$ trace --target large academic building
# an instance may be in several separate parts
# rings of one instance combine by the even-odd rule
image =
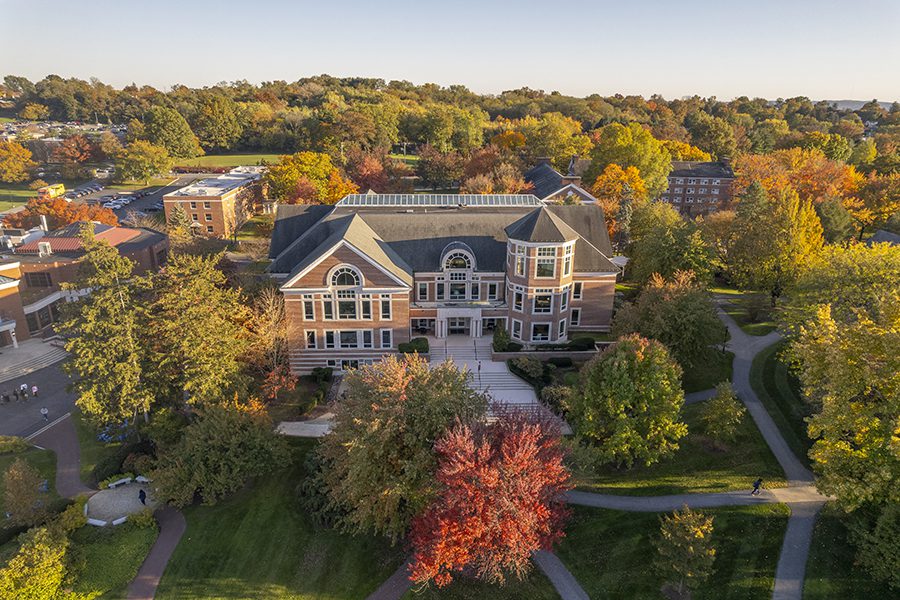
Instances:
[[[271,271],[285,296],[293,373],[306,374],[314,368],[328,366],[341,370],[376,361],[413,337],[484,336],[504,326],[514,340],[526,345],[563,342],[578,331],[609,329],[618,267],[611,262],[612,252],[602,210],[597,204],[547,205],[533,195],[368,194],[349,195],[333,206],[279,205],[270,249]]]

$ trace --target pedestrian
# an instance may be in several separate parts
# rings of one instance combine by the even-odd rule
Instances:
[[[10,401],[10,396],[8,392],[9,391],[4,391],[0,397],[0,402],[1,400],[4,404],[8,404]]]
[[[142,505],[146,505],[146,493],[144,489],[140,489],[138,497]]]
[[[24,383],[20,385],[19,388],[21,392],[26,392],[28,388],[28,384]]]
[[[49,421],[49,411],[46,407],[42,407],[40,411],[44,421]]]
[[[23,389],[21,392],[21,394],[23,401],[27,401],[28,397],[28,393],[27,389]]]
[[[15,388],[13,393],[14,395],[15,400],[17,403],[20,399],[20,392],[18,388]]]
[[[37,385],[33,385],[31,389],[32,393],[32,394],[36,399],[38,396],[38,387]]]
[[[753,490],[751,491],[751,495],[759,495],[761,486],[763,481],[762,478],[758,478],[753,484]]]

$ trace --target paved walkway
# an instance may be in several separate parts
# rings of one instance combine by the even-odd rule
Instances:
[[[140,568],[137,575],[128,587],[127,600],[153,600],[160,580],[171,556],[178,544],[186,529],[186,522],[182,513],[173,507],[167,506],[155,512],[160,529],[158,537]]]
[[[410,574],[408,567],[410,560],[406,559],[403,563],[394,573],[371,594],[365,600],[400,600],[413,585],[409,578]]]
[[[333,425],[334,413],[328,412],[316,418],[302,421],[282,421],[277,425],[276,432],[283,435],[295,437],[314,438],[319,438],[324,436],[330,432]]]
[[[708,400],[715,396],[716,392],[715,388],[685,394],[685,404],[691,404],[699,402]]]
[[[87,504],[87,514],[88,518],[109,522],[140,512],[148,508],[153,509],[157,507],[158,503],[152,496],[152,491],[146,483],[133,482],[110,489],[101,490],[92,495]],[[139,493],[142,488],[147,495],[145,499],[146,505],[140,502]]]
[[[552,584],[563,600],[590,600],[589,596],[580,585],[576,579],[555,554],[544,551],[539,551],[534,553],[533,560],[539,569],[545,574]]]
[[[26,437],[47,426],[40,413],[42,407],[48,407],[50,423],[73,410],[75,406],[75,394],[70,393],[66,388],[72,381],[61,369],[63,363],[57,362],[55,364],[0,384],[0,394],[6,393],[11,395],[13,390],[24,384],[28,386],[29,398],[24,401],[14,401],[0,404],[0,435],[12,435]],[[30,390],[35,385],[39,387],[38,398],[33,397]]]
[[[80,447],[75,426],[70,414],[67,413],[48,426],[26,438],[32,443],[46,449],[51,450],[56,454],[57,463],[56,468],[56,491],[61,496],[70,498],[83,494],[90,494],[94,491],[83,484],[80,477],[81,465]]]

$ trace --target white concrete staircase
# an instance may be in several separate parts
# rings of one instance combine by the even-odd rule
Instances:
[[[66,358],[68,354],[64,349],[52,344],[46,344],[47,351],[39,355],[31,357],[24,361],[0,368],[0,383],[6,382],[26,375],[54,364]],[[7,350],[12,354],[16,350]]]

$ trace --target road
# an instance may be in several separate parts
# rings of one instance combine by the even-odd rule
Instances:
[[[140,211],[147,212],[147,208],[162,201],[163,196],[189,184],[196,180],[216,176],[216,174],[202,173],[198,174],[187,174],[175,176],[170,184],[158,188],[154,186],[154,192],[134,201],[129,205],[114,211],[120,219],[124,218],[129,211]],[[84,203],[91,200],[96,200],[104,196],[117,193],[117,188],[114,184],[94,194],[86,195],[74,201],[78,203]],[[96,180],[89,183],[100,183],[106,185],[103,181]]]
[[[41,417],[40,408],[47,407],[49,411],[48,418],[51,422],[73,409],[74,405],[75,395],[67,391],[66,387],[70,380],[61,369],[62,362],[60,362],[22,377],[0,384],[0,393],[10,393],[24,382],[29,387],[29,400],[17,402],[13,400],[5,404],[0,404],[0,435],[13,435],[25,437],[37,431],[47,424]],[[39,386],[39,394],[37,398],[32,397],[30,390],[33,385]]]

